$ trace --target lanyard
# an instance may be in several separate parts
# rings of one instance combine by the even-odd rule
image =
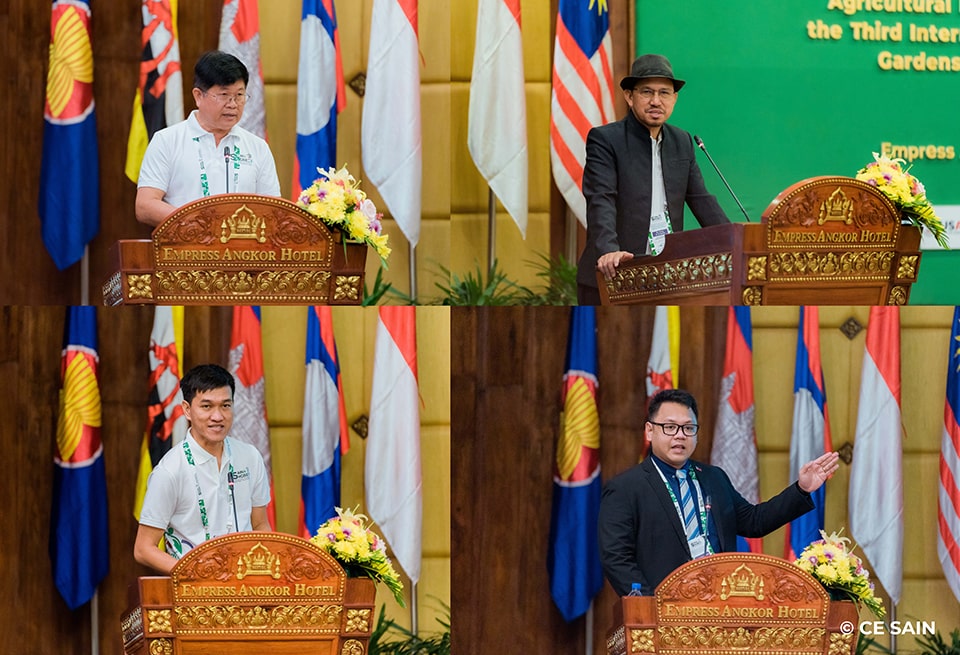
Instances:
[[[201,519],[202,524],[205,532],[205,541],[209,541],[212,537],[210,532],[209,521],[206,505],[200,483],[196,465],[188,442],[186,439],[182,442],[184,451],[188,464],[192,467],[195,481],[196,492]],[[228,470],[231,480],[234,473],[232,462],[232,455],[229,441],[225,440],[226,450],[228,461]],[[218,487],[219,485],[219,476],[218,478]]]
[[[707,554],[714,554],[713,550],[708,537],[708,532],[707,528],[708,524],[701,489],[694,469],[692,466],[688,468],[688,477],[696,492],[698,504],[700,525],[703,536],[706,541]],[[677,511],[681,527],[685,524],[681,506],[670,484],[661,470],[654,462],[654,467],[658,472],[666,487],[669,495]]]
[[[209,179],[206,170],[200,141],[201,137],[194,137],[193,140],[197,143],[198,149],[198,159],[200,170],[200,181],[202,189],[203,197],[211,196],[209,184]],[[233,151],[231,157],[233,164],[233,187],[234,192],[238,192],[240,161],[240,151],[238,146],[234,145]]]

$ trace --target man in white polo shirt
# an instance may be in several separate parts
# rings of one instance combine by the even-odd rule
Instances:
[[[140,171],[135,207],[137,221],[156,227],[174,210],[187,203],[209,195],[239,192],[273,196],[280,196],[280,187],[272,152],[264,140],[239,126],[247,98],[246,90],[249,74],[244,64],[235,56],[219,51],[210,51],[201,56],[195,67],[193,95],[197,107],[186,120],[157,132],[148,145]]]
[[[134,549],[135,561],[167,574],[186,552],[212,538],[237,531],[271,531],[266,508],[270,499],[270,487],[265,465],[259,452],[254,446],[228,437],[233,421],[234,377],[218,365],[206,364],[190,369],[182,379],[183,408],[190,425],[185,440],[171,449],[155,467],[149,478]]]

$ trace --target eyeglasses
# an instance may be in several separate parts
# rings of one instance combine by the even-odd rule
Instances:
[[[693,437],[697,435],[699,427],[697,424],[688,424],[680,425],[672,423],[659,423],[652,421],[648,421],[649,424],[659,426],[666,436],[676,436],[681,429],[683,434],[686,437]]]
[[[241,92],[236,94],[224,93],[215,93],[217,94],[203,92],[203,95],[210,97],[217,103],[221,105],[225,105],[232,100],[238,105],[244,105],[249,100],[250,96],[248,93]]]
[[[663,101],[672,101],[677,95],[675,91],[670,89],[653,89],[648,87],[644,87],[639,89],[634,89],[634,92],[640,96],[644,101],[649,101],[656,97]]]

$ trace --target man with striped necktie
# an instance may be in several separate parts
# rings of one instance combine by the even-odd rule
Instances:
[[[725,472],[720,468],[689,460],[697,444],[697,404],[693,396],[685,390],[668,389],[657,393],[650,402],[644,434],[651,447],[651,457],[608,481],[603,491],[598,522],[599,542],[604,573],[619,596],[629,593],[634,583],[640,583],[643,595],[651,595],[658,584],[677,567],[692,559],[720,552],[736,550],[736,536],[762,537],[812,509],[814,505],[810,497],[839,467],[837,453],[827,453],[803,466],[796,482],[768,501],[754,505],[745,500],[734,488]]]

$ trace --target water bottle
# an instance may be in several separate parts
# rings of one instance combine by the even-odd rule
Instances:
[[[641,583],[634,582],[631,587],[631,591],[626,596],[632,597],[636,597],[643,596]]]

